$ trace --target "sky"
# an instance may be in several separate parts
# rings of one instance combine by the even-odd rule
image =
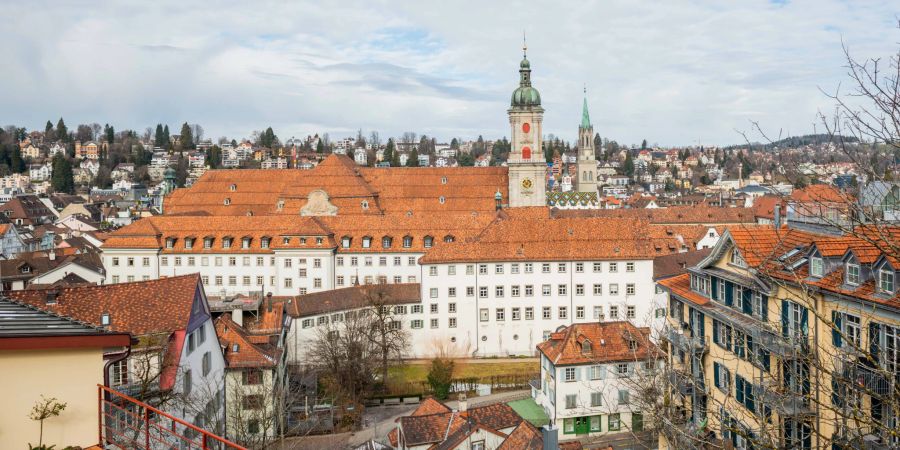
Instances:
[[[453,137],[494,139],[510,135],[506,111],[517,83],[523,31],[526,35],[534,86],[540,91],[544,109],[544,132],[569,140],[576,139],[585,85],[594,132],[623,144],[638,144],[643,140],[665,146],[732,144],[744,142],[739,131],[751,131],[751,122],[758,121],[769,136],[813,133],[817,112],[829,113],[834,103],[823,94],[848,84],[842,42],[856,58],[888,58],[898,51],[900,5],[897,1],[831,0],[797,1],[511,1],[201,1],[56,2],[0,0],[0,123],[43,130],[45,122],[63,117],[70,129],[79,123],[98,123],[139,130],[165,122],[176,134],[183,122],[202,124],[207,138],[241,138],[270,125],[282,140],[318,133],[334,138],[377,131],[382,140],[410,131],[446,142]]]

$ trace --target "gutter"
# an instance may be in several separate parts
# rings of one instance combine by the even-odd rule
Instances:
[[[124,351],[112,353],[113,357],[107,361],[104,365],[103,381],[105,387],[110,388],[109,371],[110,367],[114,364],[127,359],[131,354],[133,344],[137,342],[134,338],[129,344]]]

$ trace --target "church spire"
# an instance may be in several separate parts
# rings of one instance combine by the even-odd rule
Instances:
[[[581,128],[586,129],[590,128],[591,126],[586,95],[586,87],[585,85],[584,90],[583,110],[582,115]]]

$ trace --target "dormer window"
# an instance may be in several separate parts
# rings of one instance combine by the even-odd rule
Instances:
[[[187,238],[186,237],[184,247],[185,245],[185,249],[192,249],[194,242],[194,238]]]
[[[448,181],[446,176],[445,176],[441,178],[441,184],[447,184]]]
[[[880,292],[887,294],[894,294],[894,271],[888,267],[883,267],[879,272],[879,288]]]
[[[174,247],[175,239],[176,238],[167,238],[166,241],[166,247],[167,249],[171,249]]]
[[[446,200],[444,196],[440,196],[439,198],[439,202],[440,204],[444,204]]]
[[[232,352],[234,353],[238,353],[239,351],[239,344],[233,344],[232,347]]]
[[[316,245],[322,245],[324,243],[324,239],[321,237],[316,237]]]
[[[814,256],[810,258],[809,269],[810,275],[814,277],[821,278],[823,275],[823,259],[818,256]]]
[[[392,238],[388,236],[386,236],[382,238],[382,248],[387,249],[391,248],[392,244]]]
[[[235,192],[237,188],[236,184],[231,184],[229,189],[231,190],[229,191]]]
[[[431,236],[425,236],[424,239],[424,247],[427,248],[431,248],[433,245],[434,238]]]
[[[101,316],[101,325],[105,327],[110,325],[110,317],[109,313],[103,313]]]
[[[272,240],[268,237],[263,237],[261,240],[261,248],[267,249],[270,245],[270,240]]]
[[[362,247],[365,248],[370,248],[371,246],[372,237],[366,236],[362,238]]]
[[[350,248],[350,247],[352,243],[352,238],[348,236],[344,236],[341,240],[341,244],[342,248]]]
[[[369,208],[369,204],[367,200],[363,200],[361,203],[361,206],[363,210],[367,210]]]
[[[283,200],[279,200],[276,205],[277,211],[282,211],[284,207],[284,203],[285,204]]]
[[[227,206],[231,204],[231,199],[229,198],[225,198],[223,203],[226,207]]]
[[[409,248],[411,247],[413,242],[413,238],[410,236],[404,236],[403,239],[403,244],[402,244],[404,248]]]
[[[204,240],[204,249],[210,249],[212,246],[214,238],[210,237],[205,237]]]
[[[730,261],[733,264],[740,267],[746,267],[746,262],[737,249],[736,248],[732,250]]]
[[[223,239],[222,248],[226,249],[230,249],[231,248],[233,239],[229,237],[227,237]]]
[[[629,340],[628,341],[628,346],[631,351],[637,350],[638,346],[638,344],[636,340],[631,339]]]
[[[31,271],[31,267],[27,265],[25,265],[21,268],[21,272],[24,273],[30,273]]]
[[[248,249],[250,248],[250,244],[252,240],[253,239],[249,237],[245,237],[243,238],[242,239],[242,249]]]
[[[592,353],[592,345],[590,340],[585,340],[581,345],[582,354],[587,355],[593,354]]]
[[[846,283],[850,285],[858,286],[860,283],[860,265],[848,262],[846,265]]]
[[[444,242],[449,243],[453,242],[455,241],[455,237],[452,235],[446,235],[443,240]]]
[[[291,237],[283,237],[283,245],[287,245],[290,244]]]

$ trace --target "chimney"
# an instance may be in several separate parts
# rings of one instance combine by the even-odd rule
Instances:
[[[266,306],[267,312],[272,312],[272,294],[270,291],[266,296]]]
[[[553,424],[548,424],[541,428],[543,446],[543,450],[559,450],[558,439],[558,430]]]
[[[776,202],[774,209],[774,227],[776,230],[781,228],[781,207],[780,202]]]
[[[232,314],[232,320],[237,324],[241,326],[243,326],[243,319],[242,315],[243,311],[241,307],[240,306],[233,309]]]
[[[458,398],[458,408],[459,412],[466,412],[467,410],[467,397],[465,393],[461,393]]]

